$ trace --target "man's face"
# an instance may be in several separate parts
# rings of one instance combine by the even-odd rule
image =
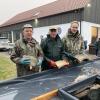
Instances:
[[[70,27],[72,33],[76,33],[78,30],[79,25],[76,23],[72,23],[71,25],[71,29]]]
[[[32,37],[33,29],[31,28],[24,28],[23,33],[24,38],[29,39],[33,38]]]
[[[56,38],[57,32],[57,30],[55,29],[50,29],[50,35],[52,38]]]

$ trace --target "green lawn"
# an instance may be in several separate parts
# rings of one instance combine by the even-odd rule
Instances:
[[[6,56],[8,55],[1,52],[0,53],[0,80],[6,80],[11,79],[15,77],[16,77],[16,69],[15,65],[9,58],[9,56]]]

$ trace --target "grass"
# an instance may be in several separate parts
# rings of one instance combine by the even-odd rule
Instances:
[[[11,79],[16,77],[16,67],[14,63],[10,60],[8,55],[4,53],[0,52],[0,80],[6,80]]]

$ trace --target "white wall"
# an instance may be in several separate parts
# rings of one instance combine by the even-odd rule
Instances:
[[[83,37],[84,40],[87,40],[87,44],[88,46],[91,42],[91,23],[86,22],[82,22],[81,33]]]

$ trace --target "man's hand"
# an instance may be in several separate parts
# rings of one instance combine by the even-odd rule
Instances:
[[[38,60],[37,64],[36,65],[36,66],[40,66],[42,64],[43,58],[44,57],[39,57]]]
[[[28,65],[31,63],[30,59],[28,58],[22,58],[19,60],[19,64]]]
[[[57,67],[56,63],[52,60],[50,60],[50,65],[53,67]]]

